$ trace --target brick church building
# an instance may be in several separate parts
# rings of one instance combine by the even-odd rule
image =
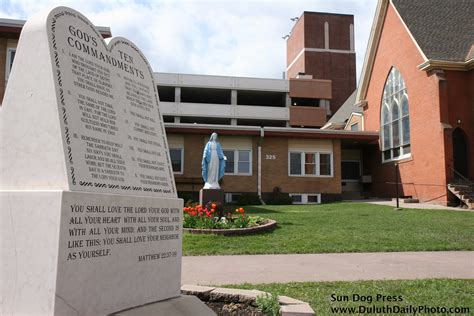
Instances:
[[[455,195],[462,198],[463,190],[451,185],[456,183],[469,187],[469,179],[474,179],[474,21],[472,17],[474,2],[470,0],[380,0],[376,11],[356,100],[357,105],[363,110],[364,130],[380,132],[379,146],[364,153],[364,171],[372,175],[373,182],[371,191],[374,196],[394,196],[394,186],[386,179],[395,179],[394,163],[398,164],[401,195],[411,196],[423,201],[445,204],[456,201]],[[464,199],[468,202],[469,188]]]

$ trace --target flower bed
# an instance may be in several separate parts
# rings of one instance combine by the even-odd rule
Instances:
[[[266,231],[273,229],[276,225],[276,221],[256,216],[248,216],[243,208],[238,208],[233,211],[225,211],[223,207],[220,203],[210,202],[204,206],[198,204],[184,207],[183,212],[183,225],[184,231],[192,233],[201,234],[239,235],[248,234]]]

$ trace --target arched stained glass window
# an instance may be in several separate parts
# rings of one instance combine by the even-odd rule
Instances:
[[[410,144],[409,104],[407,92],[404,81],[398,69],[392,67],[385,84],[381,108],[381,133],[383,157],[383,161],[388,161],[403,158],[409,155],[411,151]]]

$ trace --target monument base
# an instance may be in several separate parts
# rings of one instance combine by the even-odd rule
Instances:
[[[204,205],[211,201],[213,202],[217,202],[223,204],[224,204],[224,190],[220,189],[201,189],[199,193],[199,204]]]
[[[170,315],[177,316],[186,316],[190,315],[201,316],[216,316],[214,312],[195,296],[182,295],[182,296],[133,308],[131,309],[112,314],[114,316],[149,316],[147,315],[166,316]]]
[[[0,315],[106,315],[123,309],[180,296],[182,225],[180,212],[183,204],[182,199],[65,191],[0,191],[0,207],[2,211],[0,224],[2,255],[2,286],[0,292]]]

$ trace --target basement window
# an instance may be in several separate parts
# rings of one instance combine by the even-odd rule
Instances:
[[[290,196],[292,198],[293,204],[320,204],[321,202],[321,194],[319,193],[291,193]]]

